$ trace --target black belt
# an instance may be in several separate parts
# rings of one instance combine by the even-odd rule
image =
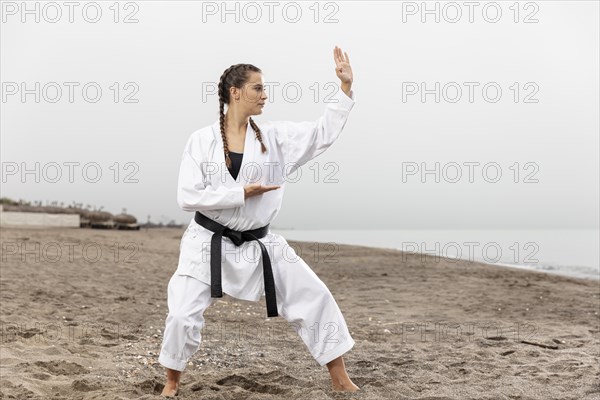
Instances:
[[[215,221],[196,211],[194,219],[200,225],[214,233],[211,239],[211,297],[223,297],[221,281],[221,262],[222,256],[221,251],[222,237],[225,236],[231,239],[237,247],[246,242],[255,240],[260,244],[262,255],[267,313],[268,317],[278,317],[274,279],[269,255],[265,246],[259,239],[265,237],[268,233],[268,229],[269,225],[257,229],[245,231],[235,231]]]

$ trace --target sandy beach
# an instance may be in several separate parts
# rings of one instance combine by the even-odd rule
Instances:
[[[238,300],[226,295],[207,308],[201,346],[183,374],[179,398],[194,399],[519,399],[600,399],[600,297],[599,282],[522,270],[365,247],[289,241],[330,289],[345,317],[356,344],[344,357],[349,376],[362,390],[355,393],[332,393],[327,368],[318,366],[295,331],[280,317],[267,319],[264,298],[257,302]],[[157,361],[167,309],[167,283],[177,266],[182,229],[153,229],[146,231],[117,231],[63,228],[34,229],[2,228],[1,306],[0,399],[158,399],[164,382],[164,369]]]

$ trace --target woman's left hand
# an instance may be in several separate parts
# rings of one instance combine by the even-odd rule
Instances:
[[[334,60],[336,64],[336,74],[343,84],[352,84],[353,80],[353,76],[352,69],[350,65],[350,61],[347,53],[345,51],[342,55],[342,49],[335,45],[334,52]]]

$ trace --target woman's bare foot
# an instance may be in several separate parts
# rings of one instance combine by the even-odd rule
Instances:
[[[334,391],[353,392],[359,391],[360,389],[359,387],[354,384],[351,380],[346,381],[348,382],[340,383],[335,383],[335,381],[332,385]]]
[[[168,397],[173,397],[178,395],[179,391],[178,384],[175,384],[167,383],[164,388],[161,394],[161,396]]]
[[[173,397],[179,395],[179,384],[181,372],[167,368],[167,381],[160,396]]]
[[[333,391],[355,392],[361,389],[353,383],[348,376],[346,371],[344,362],[342,356],[341,356],[326,364],[331,376]]]

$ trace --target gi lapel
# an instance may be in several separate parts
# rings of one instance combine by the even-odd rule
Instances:
[[[215,150],[217,154],[215,156],[220,169],[219,173],[228,188],[240,186],[244,186],[248,184],[257,182],[257,178],[261,172],[259,166],[254,162],[255,158],[256,144],[257,140],[256,135],[250,124],[248,124],[246,134],[243,154],[241,166],[236,180],[233,179],[226,165],[225,160],[223,140],[220,131],[220,122],[218,119],[213,125],[213,132],[216,142],[216,146]]]

